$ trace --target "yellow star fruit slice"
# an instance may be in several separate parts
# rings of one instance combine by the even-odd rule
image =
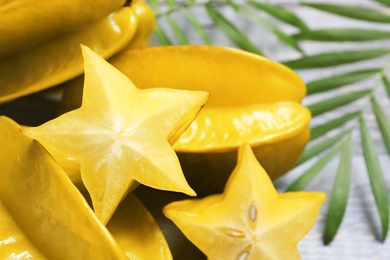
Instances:
[[[257,160],[249,145],[243,145],[239,151],[238,163],[229,180],[223,193],[196,200],[187,200],[171,203],[164,207],[164,214],[178,226],[187,238],[195,244],[210,260],[217,259],[245,259],[249,260],[260,259],[299,259],[299,253],[297,249],[297,244],[310,230],[314,224],[320,208],[326,198],[326,194],[322,192],[293,192],[278,194],[269,177]]]
[[[172,46],[170,47],[155,47],[126,51],[110,59],[110,63],[129,76],[138,87],[147,88],[161,86],[179,89],[204,90],[210,92],[210,99],[197,118],[174,145],[189,183],[200,193],[208,189],[215,192],[214,185],[219,193],[223,188],[236,162],[238,146],[248,142],[254,149],[255,154],[270,176],[275,179],[293,167],[309,138],[308,124],[311,116],[308,110],[299,104],[306,92],[306,87],[300,77],[289,68],[260,56],[229,48],[210,46]]]
[[[139,48],[146,46],[154,30],[156,23],[154,15],[149,6],[144,3],[144,1],[139,0],[137,1],[132,1],[130,5],[135,14],[137,22],[137,26],[135,34],[125,49]],[[63,95],[59,112],[61,114],[71,111],[80,107],[82,102],[82,98],[84,75],[81,75],[61,85],[64,87]],[[49,152],[56,155],[53,155],[74,183],[81,183],[80,168],[80,164],[74,159],[63,155],[54,150]],[[119,53],[115,55],[121,55]]]
[[[82,48],[85,62],[85,83],[82,107],[65,114],[38,127],[25,129],[24,132],[29,136],[37,139],[49,150],[55,150],[80,162],[82,180],[91,195],[94,209],[98,217],[103,223],[107,223],[117,206],[127,192],[138,182],[154,188],[181,192],[191,195],[196,195],[186,182],[177,157],[171,146],[194,119],[208,98],[208,92],[166,89],[160,88],[140,90],[124,75],[91,50],[85,46]]]
[[[95,51],[105,58],[112,56],[127,45],[135,33],[137,25],[137,20],[133,10],[129,7],[124,7],[102,19],[78,30],[74,30],[52,39],[37,44],[16,53],[0,58],[0,103],[4,102],[48,88],[61,83],[83,73],[83,61],[79,46],[81,43],[89,46]]]
[[[108,229],[120,246],[125,252],[129,259],[136,260],[152,259],[171,260],[172,256],[166,240],[159,227],[152,216],[134,194],[130,193],[126,197],[121,203],[113,216],[107,225]]]
[[[5,117],[0,117],[0,137],[1,141],[0,158],[0,259],[60,259],[126,259],[126,255],[120,248],[106,228],[98,221],[95,215],[82,196],[47,151],[37,142],[23,135],[19,125]]]

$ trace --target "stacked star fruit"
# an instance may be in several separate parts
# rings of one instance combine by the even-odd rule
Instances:
[[[191,195],[218,191],[232,173],[222,194],[209,196],[203,199],[178,202],[167,205],[163,212],[182,229],[183,233],[211,259],[287,259],[300,258],[295,245],[310,229],[325,198],[325,194],[314,192],[276,194],[269,177],[276,178],[291,168],[308,140],[309,111],[299,104],[305,93],[304,85],[297,75],[285,67],[261,57],[233,49],[205,46],[160,47],[144,48],[154,28],[154,15],[142,1],[74,1],[60,4],[41,0],[26,10],[24,1],[2,2],[0,32],[8,37],[0,37],[0,103],[63,83],[71,86],[64,103],[77,108],[38,127],[21,126],[7,117],[0,117],[1,148],[0,153],[0,256],[6,259],[172,259],[164,237],[150,214],[131,192],[139,183],[159,189],[181,192]],[[81,79],[83,86],[83,97],[73,94]]]

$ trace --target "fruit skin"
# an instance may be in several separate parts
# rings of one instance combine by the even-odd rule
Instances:
[[[129,193],[121,203],[110,221],[107,225],[108,229],[120,246],[125,252],[128,258],[134,260],[152,259],[167,260],[172,260],[172,256],[168,245],[162,232],[152,216],[138,198],[133,193]]]
[[[81,108],[62,115],[38,127],[24,128],[23,132],[27,135],[38,140],[49,150],[56,150],[80,162],[82,179],[91,196],[96,214],[102,223],[107,223],[118,205],[134,184],[139,183],[158,189],[182,192],[191,195],[195,195],[194,191],[189,187],[185,179],[176,155],[171,145],[193,120],[208,99],[208,93],[203,91],[190,91],[159,88],[153,89],[139,89],[124,75],[87,47],[83,46],[83,51],[85,67],[85,83],[83,101]]]
[[[125,47],[134,35],[137,25],[137,21],[133,11],[130,7],[124,7],[102,19],[79,30],[69,32],[53,39],[29,47],[28,49],[0,58],[0,103],[8,101],[35,92],[51,87],[77,76],[83,72],[83,64],[82,55],[80,51],[80,43],[87,45],[104,57],[108,58]]]
[[[137,18],[138,24],[136,32],[130,43],[126,46],[125,50],[146,47],[155,29],[156,25],[156,21],[154,13],[151,9],[144,1],[140,0],[133,0],[130,5],[134,12]]]
[[[177,153],[179,159],[182,163],[182,168],[189,185],[196,191],[198,195],[209,195],[215,193],[221,193],[226,185],[227,181],[237,162],[237,149],[232,151],[222,152],[198,153],[185,153],[181,152]],[[296,163],[310,138],[310,129],[306,128],[295,136],[281,141],[277,141],[273,143],[252,147],[254,154],[272,180],[276,179],[295,166]]]
[[[134,81],[141,88],[148,88],[162,86],[179,89],[204,90],[210,92],[210,99],[192,124],[174,145],[189,183],[199,195],[205,195],[221,191],[231,171],[234,167],[238,147],[244,143],[249,143],[253,148],[259,159],[273,179],[278,177],[293,167],[309,138],[308,126],[311,116],[308,110],[299,104],[307,92],[304,83],[296,73],[284,66],[260,56],[237,50],[212,46],[171,46],[169,47],[155,47],[125,51],[120,55],[113,57],[110,62]],[[283,102],[291,102],[296,104],[296,108],[286,109],[290,114],[293,110],[300,120],[296,120],[296,124],[278,131],[278,123],[270,133],[262,133],[264,140],[259,141],[257,136],[251,125],[270,124],[284,118],[284,113],[264,119],[260,119],[255,110],[249,107],[261,104],[271,106]],[[231,132],[242,132],[242,139],[234,137],[230,137]],[[236,122],[250,121],[243,128]],[[232,118],[226,125],[227,118]],[[217,174],[219,178],[213,178]]]
[[[129,77],[141,88],[166,87],[177,89],[200,90],[207,90],[210,94],[210,99],[205,108],[229,104],[232,107],[247,104],[270,103],[285,101],[293,101],[300,102],[306,94],[305,84],[297,74],[287,67],[257,55],[231,48],[214,46],[165,46],[161,47],[152,47],[125,51],[110,59],[110,63]]]
[[[217,192],[221,192],[236,162],[237,148],[246,141],[251,144],[258,159],[272,179],[276,179],[294,166],[309,139],[310,133],[308,126],[310,119],[310,112],[299,104],[305,94],[306,89],[304,83],[294,72],[283,66],[259,56],[240,51],[225,48],[209,46],[174,46],[170,47],[154,47],[124,51],[108,60],[115,66],[124,72],[142,88],[165,86],[180,89],[201,89],[211,92],[211,97],[196,119],[174,145],[187,180],[200,196]],[[66,111],[79,107],[81,103],[82,82],[78,78],[78,87],[69,88],[65,92],[62,108]],[[256,133],[263,123],[255,118],[261,111],[261,106],[271,109],[287,109],[268,119],[264,124],[273,124],[280,127]],[[294,121],[282,123],[289,113]],[[237,122],[246,123],[245,128],[237,128]],[[250,125],[251,119],[256,127],[252,129]],[[76,84],[72,80],[69,84]],[[74,94],[78,91],[79,95]]]
[[[300,259],[297,244],[310,230],[314,224],[322,204],[326,198],[326,192],[291,192],[279,194],[276,190],[267,174],[258,162],[249,145],[245,144],[239,148],[237,164],[222,194],[215,194],[204,198],[179,201],[166,205],[163,210],[164,214],[175,223],[188,239],[198,247],[211,260],[245,259],[249,260],[266,259],[271,260]]]
[[[124,0],[84,0],[62,1],[38,0],[34,1],[20,0],[12,0],[0,6],[0,15],[1,19],[0,28],[0,57],[23,50],[31,46],[58,36],[73,30],[78,30],[87,25],[99,20],[123,6],[125,2]]]
[[[136,32],[126,47],[121,51],[114,56],[119,56],[127,50],[146,47],[153,33],[156,26],[156,20],[153,12],[149,6],[144,3],[146,2],[139,0],[131,1],[130,7],[134,12],[135,17],[136,15],[137,25]],[[63,89],[63,94],[58,112],[59,115],[78,108],[81,106],[82,98],[84,77],[82,75],[63,83],[61,86]],[[107,60],[110,62],[110,59]]]
[[[95,215],[85,200],[53,158],[38,142],[27,137],[21,133],[21,127],[9,118],[2,116],[0,120],[1,143],[0,156],[0,259],[30,259],[29,254],[39,259],[127,259],[124,253],[108,231],[97,219]]]

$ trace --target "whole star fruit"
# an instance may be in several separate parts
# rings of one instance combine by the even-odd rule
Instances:
[[[105,58],[110,57],[125,47],[130,41],[135,33],[137,25],[136,17],[131,7],[124,7],[100,20],[74,31],[71,31],[54,38],[39,43],[17,52],[0,58],[0,103],[10,101],[16,98],[49,88],[66,81],[82,73],[83,71],[83,60],[79,47],[81,43],[89,46],[95,51]]]
[[[175,142],[197,115],[202,107],[208,99],[208,93],[203,91],[178,90],[161,88],[139,89],[133,84],[131,80],[87,47],[82,45],[85,67],[85,81],[82,107],[62,115],[37,127],[22,128],[24,133],[42,143],[49,151],[54,150],[80,162],[82,180],[91,195],[94,209],[100,221],[106,224],[125,195],[139,183],[158,189],[182,192],[192,196],[196,194],[186,182],[177,156],[171,145]]]
[[[238,146],[248,142],[252,147],[258,159],[272,179],[276,179],[294,166],[309,139],[310,132],[308,126],[311,116],[309,110],[300,104],[306,92],[305,84],[298,75],[288,68],[278,63],[257,55],[235,49],[212,46],[171,46],[167,47],[153,47],[126,51],[110,59],[110,63],[129,77],[139,88],[149,88],[160,86],[178,89],[201,90],[210,92],[210,99],[199,115],[173,146],[178,155],[187,180],[200,196],[222,191],[225,184],[236,163]]]
[[[232,259],[248,260],[261,259],[275,260],[288,259],[300,259],[297,243],[308,233],[314,224],[322,204],[326,198],[326,194],[322,192],[291,192],[278,194],[266,172],[258,162],[249,145],[247,144],[239,148],[238,162],[222,194],[211,195],[202,199],[185,200],[171,203],[164,207],[163,211],[165,215],[175,223],[189,240],[197,246],[210,260],[221,259],[227,260]]]
[[[109,1],[101,0],[78,0],[57,2],[48,0],[37,0],[33,2],[22,0],[9,0],[0,3],[0,15],[1,19],[0,28],[0,57],[16,52],[38,43],[51,39],[67,32],[77,30],[93,22],[95,22],[115,11],[125,4],[125,0],[113,0]]]
[[[1,141],[0,156],[0,259],[7,259],[106,259],[127,259],[125,254],[108,231],[98,220],[85,200],[53,158],[38,142],[22,134],[20,126],[10,119],[3,116],[0,119],[0,137]]]
[[[128,258],[134,260],[154,259],[171,260],[172,256],[170,250],[163,234],[152,216],[145,207],[133,193],[129,193],[123,201],[122,201],[107,225],[108,229],[119,245],[125,252]]]

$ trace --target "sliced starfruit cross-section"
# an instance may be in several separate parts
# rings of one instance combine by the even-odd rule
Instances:
[[[239,259],[252,260],[262,259],[275,260],[287,259],[291,260],[300,259],[297,243],[308,233],[314,224],[322,204],[326,198],[326,194],[322,192],[291,192],[278,194],[266,172],[257,161],[249,145],[245,145],[239,148],[238,164],[230,177],[223,193],[206,197],[202,199],[185,200],[171,203],[164,207],[164,214],[176,224],[188,239],[194,243],[211,260],[221,259],[228,260],[235,260]]]
[[[110,59],[110,63],[127,75],[139,88],[168,87],[177,89],[204,90],[210,92],[210,99],[195,120],[174,145],[188,181],[198,194],[206,193],[221,192],[236,163],[238,147],[246,142],[252,146],[256,156],[271,178],[275,179],[293,167],[309,138],[310,133],[308,127],[311,116],[309,110],[300,104],[306,92],[305,84],[298,75],[288,68],[263,57],[235,49],[211,46],[171,46],[169,47],[154,47],[127,51]]]
[[[197,115],[208,98],[208,93],[203,91],[176,90],[163,88],[139,89],[123,74],[87,47],[82,46],[85,66],[85,81],[82,105],[80,108],[64,114],[38,127],[23,128],[23,132],[27,135],[38,140],[50,151],[54,150],[76,160],[80,163],[82,180],[91,196],[94,209],[99,219],[106,224],[122,199],[138,182],[154,188],[181,192],[191,195],[196,195],[185,179],[176,154],[171,145],[175,142]]]
[[[7,117],[0,117],[0,203],[0,259],[127,259],[126,255],[108,231],[98,220],[85,200],[53,158],[38,142],[22,134],[19,125]]]

